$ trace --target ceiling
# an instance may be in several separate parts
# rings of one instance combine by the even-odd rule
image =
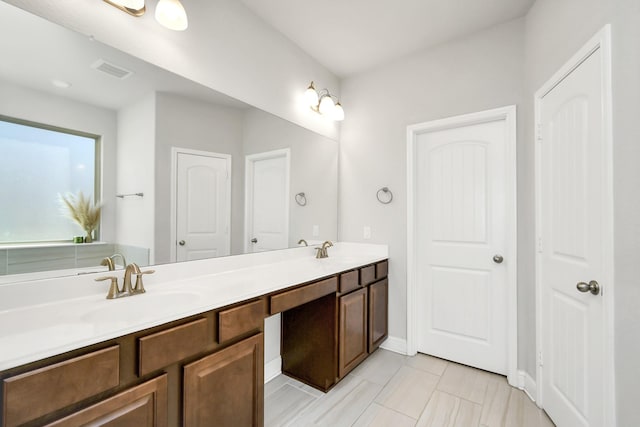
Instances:
[[[535,0],[323,0],[319,2],[304,0],[240,0],[269,24],[278,30],[339,77],[345,77],[365,71],[417,51],[454,39],[463,37],[486,28],[524,16]]]
[[[345,77],[365,71],[412,53],[523,16],[535,0],[326,0],[320,6],[307,0],[241,0],[245,5],[339,77]],[[0,78],[37,89],[116,110],[155,90],[178,93],[215,103],[238,108],[246,108],[245,104],[194,83],[102,44],[70,31],[4,2],[0,2],[0,55]],[[100,58],[132,71],[133,75],[122,81],[100,73],[89,67]],[[73,85],[68,89],[55,88],[51,83],[52,78],[67,81]]]

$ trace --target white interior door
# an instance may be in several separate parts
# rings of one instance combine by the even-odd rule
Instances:
[[[202,153],[176,152],[176,185],[175,208],[176,228],[175,251],[177,261],[185,261],[230,255],[230,156],[220,157],[212,153]]]
[[[607,399],[605,379],[605,325],[603,292],[610,284],[606,267],[606,256],[611,253],[612,226],[608,214],[612,201],[608,184],[609,156],[604,121],[602,50],[598,48],[538,100],[537,184],[538,188],[538,250],[539,316],[543,407],[558,426],[597,426],[612,425],[605,421],[604,403]],[[596,281],[600,288],[596,293]]]
[[[507,283],[507,266],[511,263],[515,264],[515,247],[510,253],[506,231],[515,221],[515,210],[508,207],[515,202],[508,190],[507,173],[515,156],[508,155],[508,123],[503,119],[427,132],[417,135],[415,142],[415,204],[416,274],[418,305],[418,351],[501,374],[507,374],[509,366],[508,332],[509,286],[515,287],[517,283]]]
[[[290,151],[286,149],[250,155],[246,159],[246,230],[245,243],[247,252],[255,252],[287,248],[289,244],[289,167]]]

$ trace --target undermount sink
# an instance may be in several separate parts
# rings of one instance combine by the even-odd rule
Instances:
[[[201,295],[197,293],[174,291],[176,292],[146,293],[137,295],[129,296],[107,301],[100,307],[81,316],[82,320],[91,323],[120,323],[139,322],[152,319],[167,314],[178,312],[182,309],[187,309],[191,307],[201,299]]]

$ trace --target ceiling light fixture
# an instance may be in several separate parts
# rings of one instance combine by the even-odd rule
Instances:
[[[313,81],[311,83],[304,94],[305,101],[310,107],[314,111],[335,121],[340,121],[344,120],[344,111],[342,106],[335,96],[331,95],[327,88],[319,91],[316,90]],[[336,101],[334,104],[334,97]]]
[[[107,3],[133,16],[137,17],[141,16],[145,13],[146,9],[145,4],[145,0],[103,0]]]
[[[155,18],[160,24],[169,29],[177,31],[182,31],[188,28],[188,21],[185,9],[179,0],[159,0],[155,12]]]

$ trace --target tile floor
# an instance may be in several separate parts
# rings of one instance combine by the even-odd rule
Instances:
[[[405,426],[500,427],[551,427],[555,425],[523,392],[508,385],[505,377],[421,354],[410,357],[379,349],[326,394],[283,375],[278,376],[265,385],[265,427],[288,426],[384,426],[401,427]]]

